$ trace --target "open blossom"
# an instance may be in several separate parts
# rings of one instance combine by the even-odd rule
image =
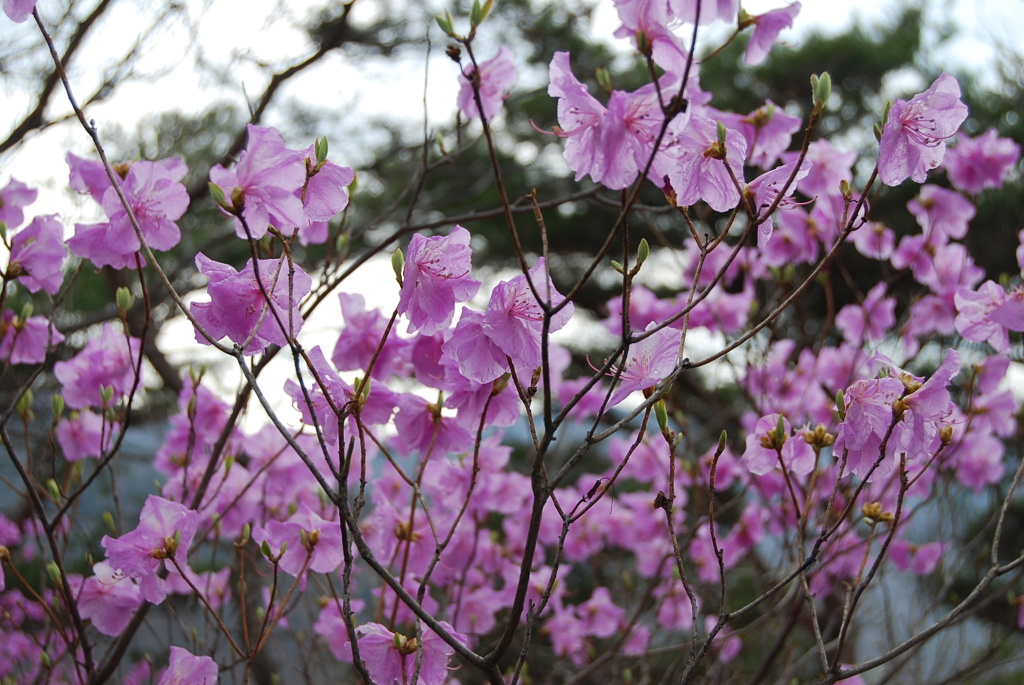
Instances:
[[[447,329],[453,318],[456,303],[470,300],[479,288],[480,282],[470,277],[472,253],[470,246],[470,233],[464,228],[457,225],[448,236],[425,237],[419,234],[413,235],[408,248],[398,311],[409,319],[409,331],[429,335]]]
[[[1024,331],[1024,291],[1018,289],[1008,295],[1002,287],[992,281],[986,281],[975,292],[966,287],[957,288],[954,297],[957,313],[955,324],[956,329],[965,339],[977,342],[989,342],[996,351],[1002,353],[1011,349],[1007,330]]]
[[[189,205],[189,197],[182,181],[188,169],[180,159],[172,158],[155,162],[141,161],[116,166],[115,170],[121,176],[120,185],[144,238],[152,250],[168,250],[179,244],[181,233],[175,222],[183,216]],[[98,266],[110,266],[116,269],[134,265],[133,256],[140,250],[142,245],[120,198],[110,181],[102,164],[79,158],[69,152],[67,159],[71,172],[71,187],[76,190],[89,192],[102,206],[109,220],[105,223],[76,225],[75,236],[68,241],[69,248],[77,255],[90,260]]]
[[[104,406],[100,388],[113,389],[111,404],[118,402],[120,398],[130,392],[136,381],[135,370],[141,349],[141,340],[133,337],[126,339],[125,334],[108,322],[104,324],[99,336],[89,340],[80,352],[71,360],[58,362],[54,365],[54,374],[63,387],[63,396],[68,407],[75,409]]]
[[[63,342],[64,336],[54,328],[52,322],[43,316],[33,316],[23,320],[9,308],[0,317],[0,359],[15,364],[30,364],[43,362],[50,349]]]
[[[783,431],[783,442],[779,445],[778,429],[780,414],[771,414],[758,419],[754,430],[746,438],[746,448],[742,458],[750,472],[755,475],[764,475],[780,467],[780,459],[787,469],[798,475],[806,475],[815,468],[815,455],[811,447],[803,438],[799,431],[793,436],[789,420],[782,417]]]
[[[879,146],[878,169],[879,177],[886,185],[895,186],[909,178],[918,183],[924,182],[929,171],[939,166],[944,156],[946,141],[955,134],[967,116],[967,107],[960,99],[960,88],[955,78],[943,72],[928,90],[915,96],[910,101],[898,100],[893,103],[884,126]]]
[[[11,254],[6,274],[8,278],[19,277],[22,284],[31,292],[37,292],[41,289],[53,295],[58,292],[63,281],[62,267],[67,254],[64,244],[64,229],[56,214],[35,218],[29,226],[16,234],[11,240]]]
[[[3,9],[5,14],[13,21],[17,23],[24,22],[32,13],[36,4],[37,0],[3,0]]]
[[[301,503],[297,512],[284,522],[273,520],[267,521],[266,526],[254,526],[253,531],[253,539],[260,543],[267,542],[276,555],[287,543],[287,547],[280,561],[280,568],[296,578],[304,568],[320,573],[328,573],[338,569],[343,559],[341,529],[336,521],[327,521],[311,510],[305,503]]]
[[[542,364],[541,338],[543,326],[544,312],[528,283],[526,274],[520,274],[510,280],[499,283],[492,292],[487,312],[475,315],[465,310],[452,336],[443,346],[444,354],[456,363],[462,375],[479,383],[491,382],[509,370],[506,357],[520,370],[533,370]],[[530,280],[541,297],[553,307],[561,305],[565,298],[558,293],[546,272],[545,261],[542,257],[528,272]],[[550,319],[549,334],[559,330],[570,320],[574,309],[570,302]]]
[[[191,303],[191,313],[215,341],[226,336],[238,345],[243,346],[246,355],[262,353],[269,344],[284,346],[297,334],[302,324],[298,303],[310,292],[312,280],[299,266],[284,259],[258,260],[259,280],[251,258],[240,273],[228,265],[213,261],[201,253],[195,259],[200,272],[209,277],[208,290],[210,302]],[[199,343],[210,344],[198,330],[195,337]],[[270,296],[269,304],[264,292]]]
[[[24,220],[23,207],[33,203],[38,196],[38,191],[30,188],[25,184],[12,178],[0,192],[0,221],[5,222],[10,230],[19,227]]]
[[[627,358],[619,376],[619,386],[609,400],[609,406],[613,406],[624,400],[635,391],[642,391],[655,385],[671,374],[679,360],[679,348],[681,341],[681,331],[673,328],[662,328],[629,347]],[[658,324],[652,322],[645,330],[650,330]]]
[[[857,381],[844,391],[845,418],[838,428],[833,450],[838,459],[847,458],[847,470],[862,478],[866,477],[874,464],[880,457],[880,448],[893,419],[892,403],[903,394],[905,387],[898,378],[888,377]],[[893,461],[881,465],[872,476],[887,474],[891,469]],[[893,453],[891,447],[886,452]]]
[[[904,409],[903,421],[896,426],[893,436],[906,454],[908,459],[928,455],[937,441],[940,425],[948,419],[954,408],[947,385],[960,370],[961,357],[955,350],[949,349],[942,363],[932,376],[923,382],[911,382],[908,388],[909,392],[901,399]]]
[[[219,672],[217,664],[210,656],[195,656],[183,648],[172,646],[170,650],[170,657],[168,667],[156,685],[216,685],[219,678]]]
[[[745,61],[747,65],[753,66],[763,63],[778,35],[783,29],[791,27],[796,16],[802,7],[798,1],[792,4],[757,16],[750,17],[749,21],[755,26],[746,50]]]
[[[382,625],[370,622],[357,627],[359,652],[374,683],[381,685],[412,685],[411,679],[416,668],[417,652],[422,650],[419,678],[415,685],[441,685],[448,681],[448,660],[454,649],[429,628],[422,626],[422,645],[417,645],[416,639],[392,632]],[[446,621],[439,621],[440,625],[461,643],[469,644],[469,636],[456,632]]]
[[[147,601],[156,604],[162,603],[167,593],[166,583],[158,574],[159,566],[172,557],[179,565],[184,565],[187,552],[196,534],[198,525],[198,513],[182,505],[151,494],[147,499],[140,514],[139,526],[134,530],[115,539],[105,535],[100,543],[106,551],[110,567],[138,581],[143,598]]]
[[[802,121],[799,117],[791,116],[770,100],[763,105],[747,115],[724,112],[716,115],[728,128],[738,130],[744,137],[747,144],[747,163],[765,169],[774,164],[790,144],[793,133],[801,128]]]
[[[774,227],[773,216],[766,213],[776,202],[785,187],[785,193],[779,203],[779,207],[794,191],[798,182],[808,174],[811,165],[805,160],[799,169],[795,169],[795,161],[768,171],[752,181],[747,187],[746,192],[748,196],[752,197],[754,209],[762,220],[758,227],[757,243],[759,248],[763,248],[768,242],[773,232]],[[785,185],[796,172],[792,183]]]
[[[225,169],[219,164],[210,169],[210,179],[224,191],[226,198],[245,221],[245,225],[236,217],[235,222],[236,234],[241,238],[262,239],[271,224],[289,234],[293,228],[304,226],[306,221],[302,201],[299,196],[307,177],[303,154],[286,147],[278,130],[247,124],[248,141],[246,150],[240,153],[238,165],[231,169]]]
[[[996,129],[990,129],[983,135],[972,138],[961,136],[957,145],[947,152],[944,163],[950,180],[956,188],[965,192],[976,194],[988,188],[1000,188],[1008,174],[1016,167],[1021,155],[1020,145],[1008,138],[998,137]]]
[[[349,198],[345,188],[353,183],[355,175],[351,168],[339,166],[328,160],[317,164],[315,146],[310,146],[303,154],[307,177],[302,195],[303,210],[307,221],[303,227],[300,223],[298,236],[301,244],[321,244],[326,242],[328,234],[326,223],[348,206]]]
[[[745,138],[737,132],[728,130],[724,147],[718,142],[717,123],[694,114],[686,127],[673,139],[674,145],[667,153],[675,162],[668,169],[667,177],[677,205],[690,206],[702,200],[717,211],[727,211],[735,207],[740,201],[740,187],[743,182],[743,166],[747,150]]]
[[[572,73],[567,52],[556,52],[550,64],[550,83],[547,94],[558,98],[559,136],[567,139],[564,156],[577,181],[588,175],[597,183],[614,190],[628,187],[646,166],[654,147],[654,142],[663,120],[663,115],[654,84],[649,84],[634,92],[612,91],[607,108],[598,102]],[[667,171],[656,157],[650,173],[653,178],[662,178]],[[662,79],[661,87],[666,92],[671,89],[674,77],[668,75]],[[677,116],[672,126],[683,126],[687,117]]]
[[[79,611],[83,619],[91,620],[94,627],[103,635],[112,636],[118,635],[126,628],[132,617],[135,610],[139,608],[143,601],[138,585],[129,577],[112,568],[108,561],[101,561],[93,565],[94,575],[84,580],[78,598]]]
[[[464,73],[459,75],[460,91],[458,97],[458,107],[469,120],[479,115],[474,93],[473,80],[479,80],[480,99],[483,109],[483,118],[489,121],[499,112],[516,78],[516,70],[511,50],[505,46],[501,46],[496,56],[479,64],[478,72],[472,65],[467,66]]]

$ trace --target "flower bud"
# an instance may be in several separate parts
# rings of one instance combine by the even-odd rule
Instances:
[[[48,575],[55,584],[60,585],[61,583],[61,573],[59,567],[55,561],[48,561],[45,567]]]
[[[392,267],[399,285],[403,286],[404,264],[404,254],[401,249],[397,249],[392,255]]]
[[[819,114],[823,112],[830,96],[831,92],[831,79],[828,72],[824,72],[819,76],[812,76],[811,80],[813,92],[814,104],[814,113]]]
[[[31,389],[26,389],[25,391],[18,400],[15,407],[18,414],[21,418],[27,421],[32,419],[35,415],[32,411],[33,395]]]
[[[54,422],[60,419],[64,411],[66,406],[64,398],[58,394],[53,394],[51,401],[51,405],[54,418]]]
[[[123,317],[131,307],[133,303],[134,298],[130,290],[126,287],[119,287],[116,292],[116,303]]]
[[[605,92],[610,93],[612,92],[612,84],[610,74],[607,69],[603,67],[599,67],[595,72],[596,79],[599,85]]]

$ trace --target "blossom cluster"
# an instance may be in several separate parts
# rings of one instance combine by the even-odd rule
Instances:
[[[206,683],[251,670],[268,642],[287,632],[380,685],[514,679],[522,666],[501,662],[514,638],[525,660],[551,657],[581,673],[620,658],[638,661],[671,651],[730,665],[757,640],[728,620],[726,585],[758,588],[742,612],[768,617],[780,588],[790,587],[821,639],[818,611],[844,605],[839,634],[847,632],[859,593],[883,566],[902,579],[951,572],[946,541],[912,526],[949,490],[994,491],[1007,475],[1006,440],[1017,432],[1020,404],[1005,383],[1024,324],[1024,293],[1018,273],[999,281],[976,264],[966,245],[979,194],[1002,186],[1019,163],[1020,148],[995,132],[955,138],[968,113],[955,78],[943,73],[922,94],[891,103],[881,117],[875,174],[857,186],[858,152],[795,134],[814,125],[771,99],[748,114],[716,110],[679,26],[729,21],[753,30],[745,60],[758,64],[801,7],[797,3],[754,17],[732,0],[619,0],[620,37],[630,38],[659,80],[600,102],[573,73],[569,52],[554,53],[547,88],[569,171],[613,192],[649,181],[692,229],[693,242],[656,251],[681,265],[671,294],[633,281],[655,256],[645,242],[613,270],[623,285],[598,325],[609,355],[581,364],[579,290],[556,255],[519,250],[516,274],[474,272],[474,228],[468,221],[410,237],[395,254],[394,312],[370,307],[362,294],[341,291],[331,347],[303,329],[303,320],[342,282],[328,266],[303,268],[299,247],[327,242],[348,202],[354,171],[327,160],[326,138],[303,150],[288,148],[281,131],[251,124],[237,163],[210,169],[212,200],[250,256],[227,264],[199,252],[193,259],[207,294],[179,307],[200,344],[213,346],[238,362],[248,386],[229,402],[213,391],[215,370],[193,368],[181,378],[176,408],[149,466],[158,477],[137,514],[121,512],[116,464],[154,374],[145,359],[152,341],[131,322],[131,292],[118,296],[119,323],[106,322],[81,337],[59,330],[59,316],[5,308],[0,323],[0,358],[6,367],[47,369],[55,389],[46,460],[61,469],[43,483],[33,473],[43,462],[8,439],[16,415],[27,429],[33,419],[30,381],[0,423],[4,445],[31,496],[30,516],[0,521],[0,680],[92,682],[100,659],[127,646],[149,612],[163,611],[175,643],[156,658],[115,663],[125,682]],[[68,253],[103,270],[162,270],[158,254],[177,247],[190,202],[182,160],[134,161],[110,166],[67,153],[71,190],[91,195],[107,220],[75,226],[70,240],[58,215],[25,216],[39,194],[13,178],[0,191],[6,260],[1,299],[62,294],[71,271]],[[780,288],[804,270],[806,288],[844,243],[892,277],[854,292],[813,335],[767,335],[805,324],[759,313],[765,291]],[[736,398],[735,436],[691,425],[678,409],[679,381],[742,344],[745,359],[729,358],[727,391]],[[460,69],[458,108],[493,127],[515,81],[514,54],[503,45],[494,59]],[[74,565],[65,550],[86,526],[72,514],[108,472],[114,499],[105,534]],[[884,185],[921,184],[906,207],[917,228],[901,235],[873,218],[869,195],[876,177]],[[699,237],[690,207],[705,215],[724,212],[744,226]],[[295,371],[276,388],[256,376],[276,354],[289,355]],[[244,429],[239,419],[252,391],[274,421]],[[24,21],[35,4],[4,0],[5,14]],[[273,410],[267,392],[290,398],[292,411]],[[696,337],[718,341],[721,354],[702,353]],[[24,580],[41,559],[50,579]],[[843,676],[841,639],[829,677]],[[816,90],[812,113],[828,101]],[[1017,256],[1024,272],[1024,230]]]

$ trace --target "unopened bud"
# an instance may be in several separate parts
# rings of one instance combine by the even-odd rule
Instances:
[[[404,269],[404,254],[401,249],[397,249],[392,255],[392,266],[399,285],[403,287],[404,281],[403,282]]]
[[[58,394],[53,394],[51,401],[51,407],[55,422],[61,418],[66,406],[64,398]]]
[[[122,315],[125,315],[132,305],[134,298],[130,290],[126,287],[119,287],[116,292],[116,302],[119,310]]]
[[[612,85],[609,71],[603,67],[596,68],[595,75],[599,85],[605,92],[612,93]]]
[[[48,561],[45,567],[48,575],[53,582],[58,585],[61,584],[61,573],[59,567],[55,561]]]
[[[953,426],[950,424],[945,424],[940,427],[939,432],[939,436],[941,441],[943,445],[948,445],[951,443],[953,435]]]
[[[824,109],[830,97],[831,91],[831,79],[828,72],[823,72],[819,77],[812,76],[812,83],[814,103],[814,112],[820,114]]]

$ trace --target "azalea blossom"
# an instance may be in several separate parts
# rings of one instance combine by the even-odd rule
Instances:
[[[957,145],[948,152],[943,162],[950,180],[957,189],[974,194],[979,193],[988,188],[1000,188],[1008,175],[1016,166],[1021,157],[1021,147],[1010,138],[999,137],[996,129],[990,129],[983,134],[974,138],[961,136]]]
[[[671,374],[679,360],[680,347],[682,336],[681,331],[673,328],[661,328],[640,341],[630,345],[626,361],[618,375],[619,385],[609,400],[609,406],[615,406],[635,391],[643,391],[656,385]],[[653,322],[645,329],[651,331],[657,324]]]
[[[200,272],[209,277],[207,289],[211,299],[207,302],[193,302],[189,309],[198,322],[215,341],[225,336],[244,349],[246,355],[262,353],[269,344],[285,346],[299,331],[303,323],[298,304],[310,291],[312,280],[298,265],[284,260],[262,259],[258,261],[259,279],[252,258],[241,272],[226,264],[216,262],[199,253],[195,260]],[[197,329],[196,340],[202,344],[210,343]]]
[[[140,514],[139,526],[134,530],[115,539],[108,536],[103,537],[101,544],[106,551],[110,567],[138,581],[142,596],[146,601],[156,604],[161,604],[167,595],[166,581],[158,575],[158,569],[168,559],[174,559],[176,563],[184,566],[187,552],[193,541],[198,528],[198,513],[182,505],[154,495],[149,495]]]
[[[748,19],[754,26],[753,33],[749,41],[745,55],[745,63],[749,66],[755,66],[761,64],[766,58],[779,33],[784,29],[791,27],[796,16],[802,7],[799,1],[792,4]]]
[[[286,147],[278,130],[247,124],[248,141],[246,150],[240,153],[238,164],[230,170],[216,164],[210,171],[210,179],[224,192],[226,199],[245,222],[235,218],[236,234],[241,238],[262,239],[271,224],[288,233],[293,229],[304,225],[306,220],[302,201],[299,196],[307,177],[303,154]]]
[[[456,225],[449,235],[426,237],[415,233],[409,244],[397,313],[406,315],[409,320],[409,331],[429,335],[447,329],[453,319],[455,304],[473,299],[481,283],[470,276],[472,253],[470,246],[470,234],[464,227]]]
[[[3,11],[14,22],[19,23],[24,22],[32,13],[35,7],[37,0],[3,0]]]
[[[470,65],[459,75],[460,91],[458,97],[458,107],[469,120],[477,116],[479,112],[475,98],[473,81],[478,79],[478,88],[483,110],[483,118],[489,121],[500,111],[509,91],[515,82],[516,70],[511,50],[503,44],[495,57],[479,64],[479,71]]]
[[[879,177],[886,185],[895,186],[909,178],[918,183],[925,182],[928,171],[939,166],[945,152],[946,140],[955,135],[967,115],[967,106],[959,100],[961,93],[958,82],[950,74],[942,73],[928,90],[915,96],[910,101],[898,100],[893,103],[884,126],[879,146],[878,169]]]
[[[572,73],[567,52],[556,52],[550,64],[550,83],[547,94],[559,98],[558,113],[559,128],[556,134],[567,139],[564,156],[577,181],[589,175],[594,181],[610,189],[622,189],[632,184],[640,171],[646,167],[654,149],[654,143],[664,118],[655,85],[650,83],[634,92],[612,91],[607,108],[596,100]],[[652,178],[661,179],[668,171],[668,161],[655,157],[650,173]],[[663,92],[670,92],[678,78],[668,75],[663,77],[660,86]],[[680,129],[685,125],[686,114],[674,118],[672,125]]]

